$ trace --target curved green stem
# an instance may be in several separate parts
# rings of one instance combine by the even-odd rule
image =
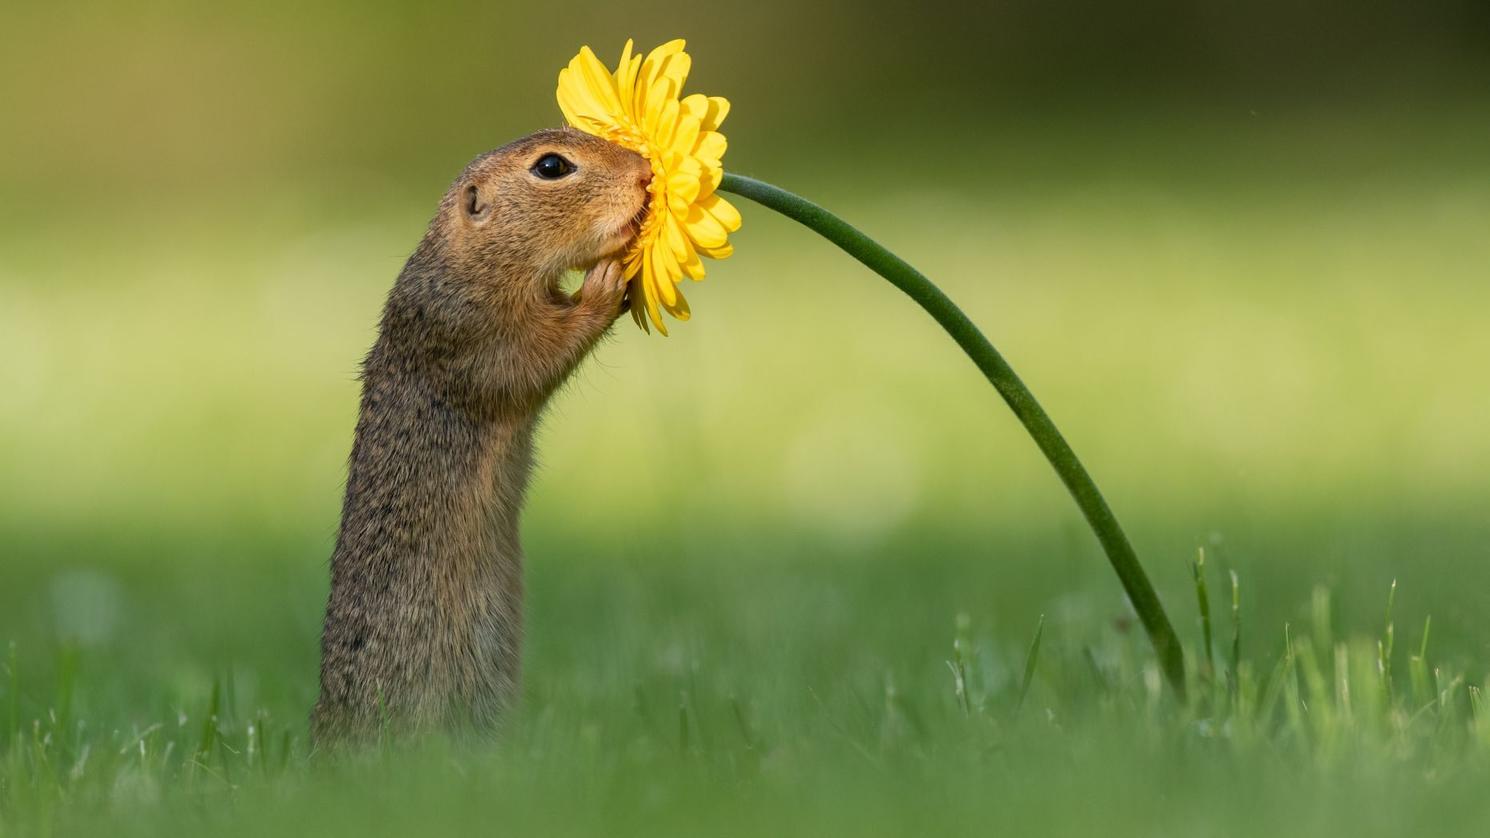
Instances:
[[[1179,697],[1185,694],[1184,662],[1181,647],[1156,592],[1121,527],[1089,474],[1049,417],[1011,367],[975,325],[938,287],[913,267],[836,216],[806,199],[756,179],[725,173],[719,188],[743,196],[798,222],[826,238],[908,295],[936,320],[985,375],[1024,426],[1070,492],[1106,552],[1153,645],[1166,679]]]

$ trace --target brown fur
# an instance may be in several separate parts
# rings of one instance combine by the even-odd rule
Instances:
[[[331,564],[331,588],[322,643],[321,695],[312,716],[317,742],[354,738],[388,726],[403,731],[442,727],[491,727],[517,690],[522,629],[522,561],[518,522],[531,467],[534,430],[542,408],[622,311],[625,286],[614,257],[634,234],[651,170],[641,156],[572,129],[539,132],[476,159],[456,180],[388,296],[377,341],[364,362],[361,406],[351,456],[341,525]],[[529,170],[548,152],[558,152],[577,165],[573,175],[545,182]],[[572,298],[558,290],[563,272],[592,265],[580,291]]]

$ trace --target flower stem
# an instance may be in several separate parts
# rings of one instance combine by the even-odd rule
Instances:
[[[818,233],[907,294],[939,323],[987,378],[1022,423],[1075,500],[1104,549],[1150,639],[1168,683],[1182,699],[1185,693],[1184,657],[1178,639],[1155,590],[1130,543],[1095,483],[1043,408],[1005,360],[971,320],[936,285],[909,264],[825,209],[795,194],[751,178],[725,172],[719,188],[743,196],[800,223]]]

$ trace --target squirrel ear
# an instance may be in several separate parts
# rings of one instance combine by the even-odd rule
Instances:
[[[463,205],[467,216],[475,220],[483,220],[489,213],[491,205],[483,200],[476,185],[470,184],[465,188]]]

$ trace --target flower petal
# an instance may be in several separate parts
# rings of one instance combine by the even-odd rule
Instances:
[[[663,225],[663,239],[668,247],[679,262],[685,262],[692,251],[691,245],[676,215],[672,213],[667,213]]]
[[[686,229],[693,241],[702,249],[713,249],[725,246],[727,242],[727,230],[715,217],[707,212],[701,206],[695,205],[690,208],[685,224]]]
[[[607,112],[600,94],[596,91],[585,66],[586,49],[572,59],[567,68],[569,78],[568,90],[577,111],[581,116],[595,117]]]
[[[668,309],[670,314],[680,321],[688,321],[691,317],[691,310],[680,289],[678,290],[676,303]]]
[[[673,97],[674,93],[668,81],[664,79],[658,79],[652,86],[645,98],[642,122],[643,131],[650,138],[655,138],[659,131],[659,127],[662,123],[664,113],[669,103],[676,108],[676,101]]]
[[[615,115],[622,113],[622,107],[618,96],[614,77],[588,46],[582,48],[577,60],[589,87],[606,114]]]
[[[663,305],[670,307],[676,303],[677,294],[674,282],[667,264],[667,248],[660,243],[655,243],[648,250],[648,262],[657,287],[658,296]]]
[[[696,176],[691,176],[685,172],[676,172],[669,175],[666,182],[669,206],[673,213],[687,217],[688,206],[696,202],[701,188],[699,180]]]
[[[642,271],[642,284],[646,309],[649,318],[663,335],[667,334],[666,328],[660,316],[657,303],[657,279],[652,269],[650,260],[644,260]]]
[[[583,89],[584,83],[581,77],[566,67],[560,71],[558,83],[558,102],[567,122],[577,127],[583,124],[590,124],[593,102]]]
[[[714,193],[715,190],[721,181],[723,172],[722,167],[705,167],[699,179],[700,185],[700,189],[699,198],[701,199]]]
[[[676,99],[669,97],[664,103],[657,125],[653,140],[659,147],[667,149],[674,148],[674,140],[679,120],[679,105]]]
[[[680,113],[674,134],[668,145],[678,149],[692,149],[696,142],[700,129],[700,123],[697,118],[680,108]]]
[[[713,131],[708,131],[700,134],[695,144],[693,151],[694,156],[708,163],[719,165],[727,148],[727,141],[723,134]]]
[[[691,57],[686,52],[682,52],[680,47],[680,51],[670,55],[665,58],[659,68],[659,77],[668,79],[672,83],[675,90],[681,91],[685,84],[688,75],[691,69]]]
[[[686,259],[682,261],[682,268],[684,272],[691,280],[696,281],[702,280],[705,275],[705,270],[702,262],[696,250],[690,246]]]
[[[707,130],[717,130],[730,112],[730,102],[723,97],[713,96],[708,98],[709,104],[709,116],[703,121]]]
[[[653,86],[658,79],[663,77],[662,66],[669,56],[682,51],[685,42],[681,39],[676,39],[656,48],[649,53],[640,68],[637,88],[635,92],[634,113],[639,117],[647,111],[647,99],[651,94]]]
[[[634,80],[632,55],[634,43],[632,39],[628,39],[623,49],[622,55],[614,75],[615,84],[622,111],[629,118],[635,119],[632,112],[633,102],[632,95]]]
[[[732,232],[737,231],[743,222],[739,212],[732,204],[716,193],[709,196],[699,201],[698,205],[720,222],[727,231]]]
[[[709,108],[708,97],[703,94],[692,94],[682,98],[680,103],[684,112],[702,122],[707,117]]]

